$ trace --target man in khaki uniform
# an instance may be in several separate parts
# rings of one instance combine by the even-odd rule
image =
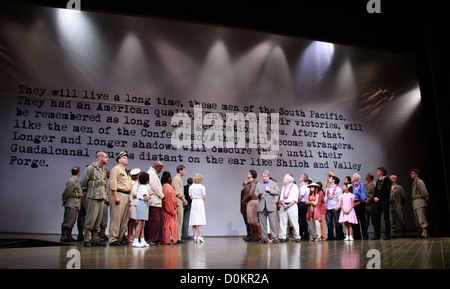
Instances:
[[[80,180],[80,185],[83,189],[87,189],[86,198],[86,213],[83,233],[84,231],[84,238],[83,245],[88,248],[92,245],[101,246],[107,245],[100,241],[98,234],[103,213],[104,202],[107,198],[107,179],[106,170],[104,167],[108,162],[108,155],[104,152],[98,152],[96,155],[96,161],[93,163],[87,166]]]
[[[428,228],[427,212],[428,204],[429,194],[426,187],[424,182],[419,178],[420,170],[418,169],[413,169],[411,172],[411,177],[414,181],[412,187],[412,204],[414,212],[415,220],[417,231],[418,238],[427,238],[429,237],[427,232]]]
[[[397,183],[398,176],[392,174],[390,177],[392,183],[390,199],[390,206],[391,228],[391,236],[394,237],[397,222],[400,226],[401,238],[405,238],[405,224],[403,214],[403,210],[406,198],[406,196],[403,187]]]
[[[128,245],[129,241],[124,237],[127,229],[129,212],[129,195],[132,188],[131,177],[126,169],[128,162],[128,154],[122,151],[115,158],[118,163],[116,166],[111,169],[109,183],[111,192],[109,204],[110,204],[110,221],[109,240],[109,244],[117,246],[124,245]]]
[[[73,167],[71,170],[71,178],[67,181],[65,190],[62,195],[63,206],[65,207],[64,214],[64,218],[61,229],[62,231],[60,242],[71,242],[76,240],[72,238],[71,232],[74,225],[77,219],[77,214],[81,207],[81,201],[84,196],[80,185],[78,179],[81,175],[79,167]]]
[[[184,191],[184,187],[183,183],[182,178],[186,173],[186,169],[184,165],[178,165],[176,169],[177,171],[177,175],[173,178],[172,183],[172,185],[176,192],[177,202],[178,202],[177,213],[177,220],[178,224],[177,228],[178,234],[178,238],[177,243],[185,243],[183,242],[185,241],[181,240],[183,220],[184,216],[184,206],[187,205],[187,201],[185,200]]]

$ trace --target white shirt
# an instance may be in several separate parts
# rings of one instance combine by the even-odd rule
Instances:
[[[330,185],[327,189],[325,199],[326,209],[329,210],[333,210],[339,208],[340,208],[340,196],[341,196],[343,192],[341,188],[337,185]],[[331,200],[329,197],[334,193],[334,196]]]
[[[152,196],[152,197],[149,202],[149,206],[154,207],[162,207],[162,201],[165,197],[163,192],[161,183],[156,171],[153,167],[150,167],[150,168],[147,173],[149,174],[150,178],[150,183],[146,186],[149,186],[149,190],[154,193],[156,194]]]
[[[201,199],[206,195],[205,188],[202,184],[198,184],[194,183],[189,188],[189,196],[190,196],[194,199]]]
[[[130,196],[131,205],[134,206],[136,206],[138,202],[137,195],[138,188],[140,185],[138,181],[132,180],[132,190]]]
[[[292,183],[291,183],[286,186],[283,186],[280,192],[280,202],[281,200],[287,205],[293,201],[298,202],[299,190],[296,184]]]
[[[147,185],[139,185],[139,187],[137,193],[137,199],[140,200],[144,200],[144,195],[145,195],[149,196],[150,194],[149,189]]]
[[[301,202],[306,202],[307,199],[309,195],[309,191],[310,191],[308,187],[306,181],[299,186],[299,196],[301,196]]]

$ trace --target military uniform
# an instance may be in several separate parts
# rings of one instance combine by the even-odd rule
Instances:
[[[172,185],[176,193],[176,197],[178,205],[177,208],[177,219],[178,225],[177,229],[178,237],[178,241],[182,240],[181,239],[184,214],[184,206],[183,202],[184,192],[184,187],[181,176],[178,173],[172,180]]]
[[[426,187],[424,181],[419,178],[413,182],[412,189],[412,204],[414,212],[416,228],[420,231],[421,230],[425,230],[428,228],[427,211],[428,204],[427,202],[429,198],[429,194]]]
[[[370,225],[370,224],[374,225],[374,210],[373,208],[374,204],[373,195],[375,187],[375,183],[371,182],[370,184],[365,184],[366,194],[366,201],[365,199],[366,206],[365,215],[366,219],[366,223],[367,229]]]
[[[131,177],[124,166],[119,164],[111,169],[109,183],[111,192],[116,191],[121,203],[116,205],[114,194],[111,194],[109,202],[110,208],[110,221],[109,240],[109,244],[113,243],[116,244],[127,240],[122,240],[126,233],[129,217],[129,196],[132,188]],[[119,154],[115,160],[119,159]]]
[[[405,226],[403,214],[403,209],[405,201],[406,196],[404,190],[401,185],[395,184],[394,188],[391,189],[390,202],[390,210],[391,224],[392,234],[393,236],[396,226],[397,222],[400,226],[401,232],[401,236],[404,237],[405,235]]]
[[[77,214],[81,207],[81,201],[83,197],[82,189],[76,176],[72,176],[66,183],[66,187],[62,195],[62,201],[65,208],[64,213],[64,217],[61,230],[62,232],[60,242],[72,241],[76,241],[71,236],[72,229],[75,223],[77,218]]]
[[[99,169],[94,162],[86,168],[80,180],[80,184],[82,188],[87,189],[86,200],[86,213],[84,227],[84,244],[90,243],[99,244],[100,240],[98,235],[103,214],[104,202],[107,198],[107,179],[106,168]]]

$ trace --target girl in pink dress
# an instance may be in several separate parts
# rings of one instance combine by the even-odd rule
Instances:
[[[352,224],[358,224],[357,218],[354,209],[354,200],[355,196],[352,193],[352,187],[347,187],[345,184],[342,189],[343,189],[343,193],[340,198],[341,206],[341,211],[339,219],[339,223],[344,223],[345,227],[346,236],[345,241],[353,241],[352,232]]]

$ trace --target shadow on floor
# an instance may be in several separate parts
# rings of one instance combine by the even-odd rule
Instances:
[[[0,239],[0,249],[13,248],[21,248],[38,247],[42,247],[61,246],[69,246],[72,244],[68,243],[54,242],[50,241],[31,239]]]

